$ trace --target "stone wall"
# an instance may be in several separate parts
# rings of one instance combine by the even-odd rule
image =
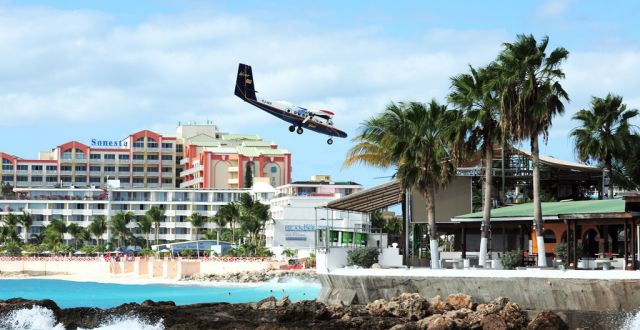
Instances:
[[[450,294],[461,293],[473,296],[478,302],[483,303],[500,296],[508,297],[512,301],[518,303],[522,308],[530,310],[579,311],[635,311],[640,305],[640,279],[613,279],[607,280],[595,279],[521,277],[514,278],[502,277],[427,277],[352,275],[319,274],[322,287],[318,300],[329,305],[340,302],[347,304],[366,304],[381,298],[389,299],[402,293],[418,293],[426,298],[438,295],[445,297]]]

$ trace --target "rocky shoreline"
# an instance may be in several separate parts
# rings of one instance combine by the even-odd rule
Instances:
[[[218,282],[243,283],[253,283],[270,281],[277,278],[279,283],[292,279],[311,282],[319,282],[318,276],[314,269],[309,270],[273,270],[249,271],[221,274],[196,274],[182,278],[182,281]]]
[[[15,310],[30,309],[34,306],[42,306],[52,311],[56,322],[62,324],[66,329],[93,328],[100,326],[104,321],[114,317],[135,317],[151,324],[161,323],[165,329],[264,329],[389,329],[399,330],[426,329],[529,329],[569,329],[563,320],[553,312],[545,311],[538,314],[533,320],[529,320],[526,312],[506,298],[499,297],[486,304],[478,304],[469,296],[461,294],[451,295],[445,298],[437,297],[426,299],[416,294],[405,293],[389,300],[377,300],[365,306],[326,305],[315,301],[306,301],[292,302],[286,297],[281,300],[271,297],[258,302],[237,304],[219,303],[208,303],[178,306],[171,302],[160,302],[146,301],[141,304],[131,303],[108,309],[82,307],[61,309],[52,300],[28,300],[17,298],[0,301],[0,328],[11,327],[2,323]]]

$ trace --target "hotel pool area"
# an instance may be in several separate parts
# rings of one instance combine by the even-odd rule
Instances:
[[[235,285],[224,285],[217,283],[203,282],[202,285],[194,284],[167,285],[147,284],[118,284],[40,279],[1,279],[0,284],[0,300],[18,297],[29,299],[52,299],[62,308],[79,307],[91,307],[108,308],[131,302],[139,303],[148,299],[155,301],[173,301],[178,305],[183,305],[208,302],[218,302],[241,303],[258,301],[270,296],[274,296],[279,299],[286,295],[293,301],[317,299],[320,290],[320,284],[294,280],[286,282],[269,282],[261,284]]]

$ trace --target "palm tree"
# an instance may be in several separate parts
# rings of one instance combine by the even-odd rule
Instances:
[[[149,239],[149,235],[153,227],[153,221],[151,217],[144,215],[146,216],[139,217],[136,223],[138,227],[144,236],[146,240],[146,244],[147,250],[150,246]]]
[[[547,54],[548,38],[546,36],[538,43],[532,35],[518,35],[515,43],[505,43],[503,51],[498,56],[496,68],[498,75],[495,84],[499,91],[500,99],[500,123],[505,135],[518,141],[529,139],[531,147],[533,182],[533,214],[536,227],[537,244],[539,255],[538,266],[546,266],[546,261],[543,234],[543,224],[540,193],[539,148],[538,138],[541,134],[546,141],[553,117],[564,112],[563,100],[569,101],[568,95],[559,82],[565,76],[561,68],[561,64],[568,56],[568,51],[560,46]]]
[[[249,195],[248,193],[243,193],[240,197],[240,212],[241,210],[240,223],[241,227],[249,233],[250,242],[255,243],[256,240],[261,230],[263,229],[265,224],[271,217],[268,205],[263,204]]]
[[[447,110],[446,106],[440,105],[434,100],[427,104],[416,102],[389,104],[383,113],[366,121],[361,125],[360,134],[353,140],[358,143],[351,148],[343,166],[347,167],[357,163],[362,163],[383,168],[387,168],[393,166],[397,168],[395,176],[401,184],[403,191],[415,189],[421,193],[426,202],[426,212],[429,225],[431,259],[433,268],[439,268],[439,256],[437,230],[435,220],[435,191],[447,185],[454,171],[454,156],[448,140],[449,128],[452,122],[460,117],[459,112]]]
[[[152,219],[154,223],[155,233],[155,240],[156,246],[158,243],[158,239],[160,224],[164,217],[164,209],[159,208],[155,206],[151,206],[146,212],[145,215]]]
[[[221,217],[225,218],[226,222],[230,224],[232,237],[232,243],[236,244],[235,243],[235,226],[238,222],[240,218],[240,205],[234,201],[229,203],[221,206],[216,214],[220,214]]]
[[[66,223],[62,220],[58,219],[55,219],[50,221],[49,225],[45,229],[45,240],[51,248],[52,247],[63,242],[64,235],[67,231],[67,227]]]
[[[106,217],[102,215],[97,215],[94,219],[90,225],[89,224],[88,231],[92,234],[93,234],[96,239],[96,242],[99,247],[102,237],[107,230],[107,224]]]
[[[623,97],[609,94],[604,98],[592,97],[591,108],[578,111],[572,118],[581,122],[581,126],[573,129],[570,133],[575,142],[575,149],[580,160],[586,163],[593,161],[602,164],[608,171],[610,179],[613,175],[613,165],[614,159],[621,159],[628,155],[630,136],[634,133],[630,120],[638,115],[638,109],[627,109],[626,105],[622,103]],[[612,183],[608,190],[608,198],[613,199]]]
[[[213,222],[217,225],[216,230],[217,236],[216,234],[216,239],[218,246],[219,244],[220,238],[222,230],[227,224],[227,219],[223,213],[218,212],[212,219]]]
[[[20,222],[17,215],[13,213],[7,213],[3,218],[3,229],[4,227],[3,236],[3,241],[12,241],[16,242],[19,241],[19,236],[16,231],[16,228]]]
[[[207,222],[208,218],[196,212],[195,212],[190,216],[189,220],[191,223],[192,227],[192,231],[195,232],[196,242],[197,255],[199,256],[199,229],[204,226],[205,222]]]
[[[481,228],[481,237],[480,244],[479,265],[485,265],[487,253],[492,204],[493,172],[493,149],[495,145],[500,143],[501,133],[499,122],[499,111],[497,93],[492,83],[495,70],[488,68],[482,68],[477,70],[470,66],[470,72],[459,75],[452,78],[452,91],[449,95],[449,102],[463,113],[464,117],[454,125],[455,129],[454,134],[463,138],[462,144],[464,153],[472,153],[479,152],[484,155],[484,167],[485,173],[484,188],[483,218]]]
[[[120,212],[113,217],[109,223],[109,230],[113,232],[114,235],[118,237],[118,245],[121,247],[125,247],[126,243],[126,237],[130,236],[130,231],[127,225],[134,217],[133,212]]]
[[[72,223],[67,226],[67,233],[69,233],[74,239],[75,248],[77,251],[78,247],[78,241],[82,240],[86,235],[84,228],[78,225],[79,224]]]
[[[31,227],[33,223],[33,220],[31,214],[26,211],[19,215],[18,216],[18,221],[22,226],[24,235],[23,235],[25,244],[27,241],[28,243],[29,236],[28,234]]]

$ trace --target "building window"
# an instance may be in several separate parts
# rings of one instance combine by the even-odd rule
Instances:
[[[277,173],[278,170],[277,166],[272,166],[270,170],[271,172],[272,173]]]
[[[101,183],[101,177],[90,177],[90,183]]]
[[[169,173],[173,172],[173,169],[170,167],[162,167],[162,172],[165,173]]]
[[[115,172],[115,167],[113,166],[105,166],[104,169],[105,172]]]
[[[61,171],[70,171],[72,170],[72,166],[64,165],[66,166],[61,166]]]
[[[119,160],[129,160],[129,155],[127,154],[121,154],[118,156]]]
[[[12,165],[7,164],[3,164],[2,166],[2,170],[5,171],[9,171],[13,169]]]
[[[72,153],[69,151],[65,152],[64,152],[61,157],[62,159],[67,160],[72,158]]]
[[[33,171],[42,171],[43,168],[42,165],[33,165],[31,166]]]
[[[2,158],[2,164],[11,164],[11,161],[5,158]]]
[[[27,171],[28,169],[28,165],[17,165],[17,170],[20,171]]]
[[[95,172],[100,172],[101,168],[100,166],[90,166],[90,171]]]
[[[105,154],[104,157],[105,160],[115,160],[115,154]]]
[[[28,176],[17,176],[17,181],[20,182],[27,182],[28,180]]]
[[[70,183],[71,181],[71,177],[67,176],[63,176],[62,178],[61,176],[61,181],[65,183]]]
[[[79,183],[85,183],[87,181],[87,177],[85,176],[76,176],[75,181]]]
[[[101,154],[90,154],[90,159],[101,159]]]
[[[133,167],[133,172],[140,173],[140,172],[144,172],[144,167]]]
[[[86,159],[85,153],[81,152],[82,151],[77,151],[76,154],[76,159]]]
[[[148,155],[147,158],[147,160],[158,160],[158,155]]]
[[[47,171],[57,171],[57,166],[53,165],[47,165],[46,168]]]
[[[148,178],[147,181],[148,183],[153,184],[157,184],[158,182],[158,178]]]
[[[180,152],[179,153],[183,152],[183,145],[181,144],[176,144],[176,152]]]
[[[86,171],[86,166],[84,165],[77,165],[75,168],[76,171]]]
[[[144,183],[143,178],[133,178],[133,183]]]
[[[162,160],[167,160],[171,161],[173,160],[173,156],[171,155],[162,155]]]
[[[173,144],[171,143],[162,143],[162,148],[167,149],[171,149],[173,148]]]
[[[166,178],[163,178],[162,181],[163,184],[170,184],[172,183],[172,179],[168,178],[170,179]]]
[[[57,182],[57,177],[46,177],[46,182]]]
[[[2,181],[7,182],[12,182],[13,180],[13,176],[7,175],[3,176],[2,177]]]
[[[120,166],[118,169],[119,172],[129,172],[129,167],[127,166]]]
[[[147,172],[152,173],[156,173],[158,172],[158,168],[156,167],[148,167],[147,170]]]
[[[158,145],[157,141],[151,138],[148,138],[147,147],[152,148],[157,148],[158,146]]]
[[[44,179],[40,176],[33,176],[31,180],[33,182],[42,182],[43,180]]]
[[[144,155],[136,154],[137,155],[133,155],[133,159],[136,160],[144,160]]]

